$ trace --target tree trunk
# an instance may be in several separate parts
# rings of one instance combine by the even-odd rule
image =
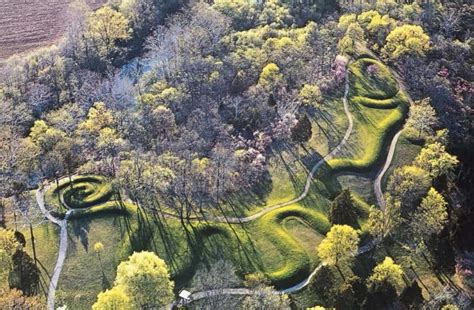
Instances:
[[[430,297],[431,299],[431,295],[429,290],[421,280],[421,279],[416,271],[413,266],[414,265],[410,265],[409,269],[410,268],[411,269],[415,276],[417,280],[423,287],[426,291]]]
[[[338,265],[339,264],[335,264],[336,267],[344,282],[346,280],[344,274],[343,275],[342,271]]]
[[[101,259],[100,253],[98,251],[97,254],[100,265],[101,270],[104,275],[103,265]]]

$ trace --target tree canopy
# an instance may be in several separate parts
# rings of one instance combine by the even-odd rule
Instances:
[[[127,261],[121,262],[117,268],[117,274],[115,282],[115,286],[123,290],[123,292],[119,290],[107,293],[101,297],[105,300],[113,299],[113,296],[119,296],[122,303],[125,299],[122,293],[126,294],[133,303],[139,307],[157,307],[167,305],[173,300],[174,296],[173,292],[174,284],[170,279],[168,268],[164,261],[151,252],[142,251],[132,254]]]
[[[369,283],[382,282],[386,281],[390,283],[396,287],[403,285],[403,277],[402,279],[403,272],[402,267],[394,263],[393,259],[390,257],[385,257],[384,261],[376,266],[373,270],[372,274],[368,279]]]
[[[383,50],[383,52],[388,58],[393,59],[399,58],[403,56],[411,54],[416,55],[423,56],[430,50],[430,39],[421,26],[415,25],[403,25],[395,28],[388,35]]]
[[[347,189],[345,189],[336,197],[332,203],[329,215],[329,219],[332,224],[346,224],[352,226],[357,225],[357,218],[358,220],[357,210],[353,202],[350,191]]]
[[[347,261],[356,255],[358,247],[359,239],[358,232],[348,225],[333,225],[323,241],[319,245],[317,248],[317,252],[320,259],[330,265],[336,265],[341,262]]]

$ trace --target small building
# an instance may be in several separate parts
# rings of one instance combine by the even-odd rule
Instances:
[[[183,289],[179,292],[179,296],[185,303],[191,300],[190,296],[191,298],[191,292],[188,291]]]

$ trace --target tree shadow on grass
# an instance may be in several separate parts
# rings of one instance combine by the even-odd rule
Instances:
[[[90,229],[90,225],[91,219],[89,218],[82,218],[80,219],[76,219],[72,221],[70,221],[72,228],[72,232],[74,236],[78,239],[86,252],[88,252],[89,248],[89,240],[88,236]],[[75,243],[73,239],[71,237],[70,239]]]

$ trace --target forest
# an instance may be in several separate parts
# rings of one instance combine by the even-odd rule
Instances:
[[[0,64],[0,309],[259,309],[420,309],[465,310],[474,308],[474,131],[473,113],[474,79],[474,5],[467,1],[195,0],[111,0],[91,8],[86,1],[76,0],[68,7],[65,31],[56,43],[13,55]]]

